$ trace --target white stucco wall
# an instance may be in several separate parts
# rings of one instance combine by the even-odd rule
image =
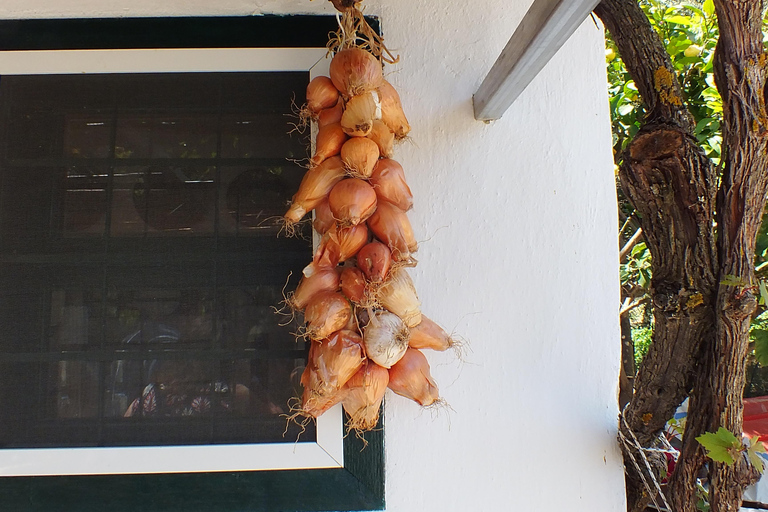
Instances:
[[[452,409],[433,415],[396,396],[388,397],[386,412],[386,448],[387,508],[390,512],[495,510],[612,512],[624,509],[623,474],[615,438],[617,381],[619,357],[616,213],[601,29],[589,18],[499,122],[488,125],[473,120],[471,97],[532,1],[490,0],[480,3],[457,0],[366,0],[367,13],[380,15],[387,42],[403,56],[400,64],[388,67],[389,79],[398,89],[412,125],[412,143],[399,146],[396,156],[406,171],[416,202],[410,217],[420,240],[419,265],[413,272],[425,314],[471,341],[466,364],[457,364],[450,354],[429,354],[435,377]],[[90,17],[183,15],[240,15],[266,13],[332,13],[332,7],[325,0],[131,0],[2,0],[1,18]]]

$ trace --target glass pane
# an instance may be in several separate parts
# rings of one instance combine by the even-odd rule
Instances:
[[[103,236],[106,220],[107,203],[108,169],[72,167],[66,171],[60,183],[62,200],[61,210],[62,224],[62,231],[64,236]]]
[[[91,345],[98,345],[102,337],[103,322],[102,310],[103,306],[101,288],[98,283],[94,288],[89,289],[84,287],[74,286],[67,288],[54,288],[51,293],[50,314],[50,324],[51,348],[56,349],[70,350],[78,346]]]
[[[208,114],[190,115],[156,114],[139,117],[122,117],[118,119],[115,147],[115,157],[120,158],[148,158],[157,159],[180,158],[212,158],[216,157],[217,139],[217,117]]]
[[[299,185],[295,181],[299,172],[291,165],[266,167],[221,167],[221,183],[219,229],[222,234],[239,235],[259,235],[276,236],[282,227],[281,219],[286,209],[286,202]]]
[[[85,115],[68,115],[65,120],[64,133],[64,156],[76,158],[108,158],[111,154],[112,113],[107,111]]]
[[[69,361],[60,361],[49,366],[49,381],[55,390],[53,409],[53,418],[94,418],[98,417],[99,399],[99,364],[95,362]]]
[[[2,207],[0,214],[0,233],[2,245],[2,252],[8,252],[17,248],[31,248],[40,247],[49,236],[51,217],[52,195],[52,184],[60,175],[60,169],[50,169],[4,168],[0,177],[2,188],[0,192],[0,203]]]
[[[222,142],[221,154],[223,158],[283,158],[300,159],[307,158],[306,145],[297,145],[293,139],[299,139],[302,135],[296,134],[293,138],[287,135],[293,128],[288,117],[262,114],[239,114],[223,116],[221,120]]]
[[[213,233],[216,201],[215,167],[118,167],[115,172],[113,195],[111,235],[116,236],[132,236],[204,235]]]

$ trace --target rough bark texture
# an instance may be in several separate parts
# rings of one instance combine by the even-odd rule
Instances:
[[[762,0],[715,0],[720,36],[715,55],[715,79],[723,100],[724,115],[722,180],[717,203],[718,244],[720,281],[736,276],[743,286],[720,286],[716,304],[716,336],[704,354],[707,371],[699,373],[689,405],[694,412],[688,420],[684,441],[684,456],[702,462],[702,449],[694,439],[697,435],[723,427],[739,435],[742,431],[743,395],[750,318],[757,304],[751,285],[754,279],[754,254],[756,234],[760,226],[768,184],[767,167],[768,163],[764,93],[766,71],[761,28]],[[710,470],[711,489],[710,500],[712,512],[737,511],[745,488],[755,479],[754,471],[741,457],[735,465],[712,463]],[[694,466],[689,464],[689,471],[675,475],[672,488],[676,498],[683,495],[695,482]]]
[[[761,0],[715,0],[721,36],[715,55],[716,80],[724,102],[723,169],[718,191],[717,174],[692,135],[692,118],[686,109],[668,53],[635,0],[605,0],[594,10],[611,33],[626,66],[638,88],[649,113],[640,131],[627,148],[620,171],[621,184],[637,212],[652,258],[653,277],[651,287],[655,328],[653,343],[635,380],[635,392],[624,412],[622,431],[632,430],[644,447],[650,447],[683,398],[691,394],[683,451],[671,480],[669,497],[676,512],[696,511],[696,479],[707,459],[695,436],[724,427],[740,436],[749,324],[756,303],[752,287],[755,240],[768,188],[764,90],[766,60],[763,53],[761,27]],[[743,491],[755,475],[744,459],[733,465],[710,463],[711,512],[738,511]],[[629,511],[642,510],[649,498],[625,450]],[[720,285],[725,279],[742,281],[743,286]]]

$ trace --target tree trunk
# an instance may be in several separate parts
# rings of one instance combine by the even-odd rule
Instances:
[[[745,364],[750,316],[756,304],[752,289],[754,249],[768,187],[766,134],[767,124],[764,99],[765,63],[762,45],[760,0],[715,0],[721,36],[716,53],[716,79],[724,102],[723,173],[718,191],[717,173],[692,135],[693,120],[683,105],[682,96],[670,58],[636,0],[603,0],[595,11],[610,32],[647,108],[648,116],[623,157],[620,173],[621,184],[637,212],[652,258],[651,293],[655,323],[653,343],[635,379],[635,394],[625,410],[621,430],[633,432],[644,447],[650,447],[685,396],[691,395],[683,450],[671,480],[671,501],[676,512],[696,511],[696,478],[707,459],[695,437],[723,426],[740,437]],[[711,463],[711,512],[738,510],[743,491],[754,475],[744,459],[733,465]],[[629,458],[630,450],[625,447],[629,510],[641,510],[649,498],[643,488],[636,488],[641,481]],[[720,285],[725,279],[743,281],[743,286]]]

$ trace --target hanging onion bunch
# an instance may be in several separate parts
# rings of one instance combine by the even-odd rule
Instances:
[[[285,216],[286,224],[293,225],[314,210],[313,227],[320,237],[312,262],[306,267],[297,289],[287,301],[294,310],[304,312],[305,336],[311,340],[308,363],[301,380],[304,390],[301,407],[296,414],[315,418],[340,402],[349,417],[348,428],[358,431],[372,430],[378,422],[380,405],[387,387],[425,407],[440,402],[438,390],[421,349],[445,350],[457,344],[441,327],[423,315],[414,284],[404,267],[415,265],[416,240],[406,212],[413,206],[413,197],[401,165],[392,159],[395,142],[407,136],[410,128],[395,88],[383,78],[382,62],[397,62],[365,20],[355,0],[332,0],[342,13],[340,31],[333,36],[328,47],[334,55],[330,65],[330,77],[315,77],[307,88],[307,113],[317,124],[316,149],[307,172]]]

